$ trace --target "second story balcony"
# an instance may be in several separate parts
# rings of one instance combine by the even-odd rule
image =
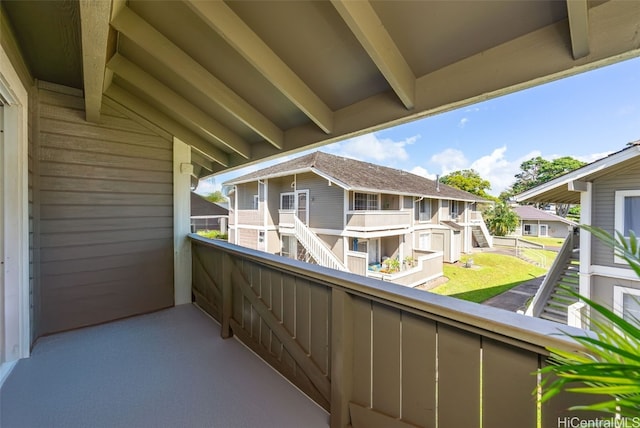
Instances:
[[[347,212],[347,219],[346,230],[364,232],[368,232],[380,230],[399,229],[410,228],[412,211],[384,210],[377,210],[375,211],[351,211]]]

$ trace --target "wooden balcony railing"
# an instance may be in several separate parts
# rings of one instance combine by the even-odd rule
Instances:
[[[234,335],[331,413],[331,427],[402,427],[417,426],[438,427],[557,427],[559,418],[577,417],[567,408],[586,401],[583,395],[561,394],[540,407],[535,393],[541,382],[533,373],[546,362],[546,345],[576,351],[578,346],[559,334],[558,324],[505,311],[276,256],[192,235],[193,271],[193,291],[197,303],[220,321],[222,337]],[[564,331],[577,333],[581,331],[562,326]]]

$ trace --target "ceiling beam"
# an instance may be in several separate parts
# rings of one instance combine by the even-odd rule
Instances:
[[[333,126],[333,112],[278,56],[227,4],[221,1],[191,1],[185,2],[200,18],[221,36],[271,83],[326,133],[331,133]]]
[[[213,164],[210,160],[203,156],[196,150],[192,150],[191,157],[191,163],[198,165],[203,169],[209,171],[210,173],[215,170]],[[196,174],[197,176],[202,175],[200,174]]]
[[[143,118],[151,122],[165,131],[189,145],[214,161],[226,167],[230,165],[228,155],[189,129],[122,88],[113,82],[105,93],[105,95]]]
[[[586,56],[590,53],[589,44],[588,5],[586,0],[567,0],[567,8],[571,39],[573,58],[577,60]]]
[[[206,69],[129,8],[124,6],[111,22],[111,25],[194,87],[210,98],[212,102],[218,104],[233,116],[277,148],[282,148],[283,142],[283,131],[214,76]]]
[[[577,61],[567,54],[567,46],[558,40],[568,40],[569,31],[565,21],[558,22],[482,52],[420,77],[416,81],[416,107],[410,112],[397,102],[397,96],[391,91],[375,95],[345,107],[334,112],[334,132],[328,137],[311,124],[307,124],[289,129],[285,133],[285,146],[283,152],[277,153],[267,145],[255,147],[252,153],[254,160],[249,163],[276,158],[282,153],[289,154],[318,147],[352,137],[380,130],[476,103],[615,63],[629,58],[640,57],[640,35],[636,35],[637,25],[640,20],[640,2],[622,1],[609,1],[589,9],[591,54]]]
[[[333,5],[381,72],[407,109],[412,109],[415,105],[415,86],[416,78],[412,71],[371,5],[367,0],[358,1],[346,0],[331,0]]]
[[[111,8],[111,2],[107,1],[79,0],[82,51],[83,79],[86,121],[99,123],[103,88],[109,30],[109,23]]]
[[[120,77],[133,85],[152,98],[157,102],[170,108],[172,112],[172,116],[181,118],[181,122],[194,126],[202,130],[211,138],[247,159],[250,158],[251,149],[250,145],[235,133],[220,123],[146,72],[120,54],[116,54],[108,63],[107,67]]]

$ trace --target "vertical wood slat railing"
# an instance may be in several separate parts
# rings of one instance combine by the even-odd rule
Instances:
[[[547,346],[577,351],[577,345],[559,334],[557,324],[447,297],[436,295],[241,247],[191,235],[193,254],[193,287],[196,303],[221,322],[223,338],[234,335],[330,413],[332,427],[539,427],[557,427],[559,418],[577,416],[566,409],[584,399],[564,393],[539,408],[534,392],[540,381],[533,373],[545,363]],[[564,331],[575,333],[580,331],[563,325]]]

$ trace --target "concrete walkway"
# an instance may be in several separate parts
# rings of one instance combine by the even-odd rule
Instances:
[[[540,276],[519,285],[501,294],[491,298],[482,303],[486,305],[511,311],[515,312],[519,310],[526,310],[526,305],[531,298],[533,297],[544,280],[545,276]]]

